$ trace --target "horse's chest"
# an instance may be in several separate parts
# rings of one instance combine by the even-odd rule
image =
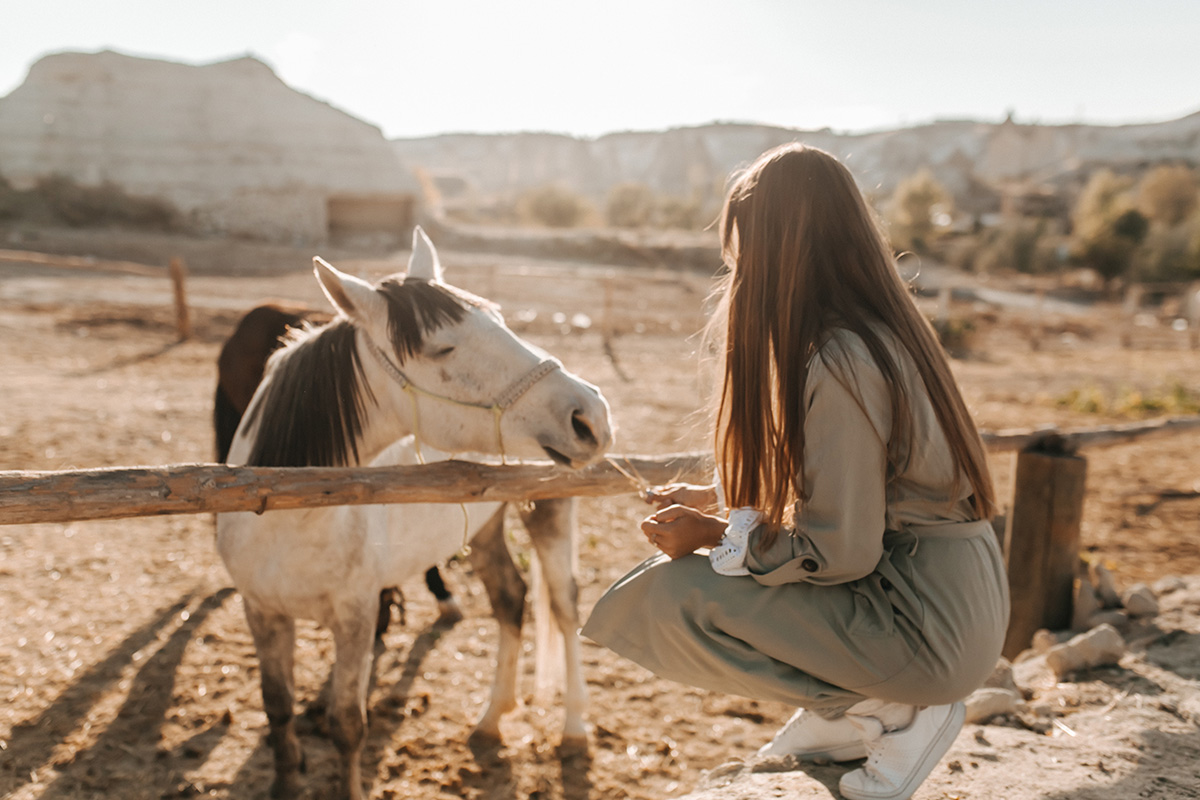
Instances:
[[[361,509],[349,514],[341,508],[267,513],[261,517],[251,514],[222,515],[218,533],[218,549],[239,591],[278,605],[308,604],[319,597],[360,593],[369,596],[377,592],[379,580],[376,555],[370,545],[370,514]]]

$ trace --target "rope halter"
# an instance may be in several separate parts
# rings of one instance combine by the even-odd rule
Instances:
[[[366,335],[367,348],[385,371],[411,398],[413,413],[413,431],[419,463],[425,463],[421,451],[420,421],[416,395],[420,394],[429,398],[461,407],[474,408],[491,411],[493,416],[497,447],[503,464],[507,464],[501,426],[501,419],[504,412],[511,407],[541,379],[562,368],[561,362],[552,357],[544,358],[506,387],[492,403],[479,403],[460,400],[425,390],[417,385]]]
[[[490,404],[463,401],[426,390],[416,385],[371,339],[369,335],[364,335],[368,350],[384,370],[409,396],[412,405],[413,419],[413,433],[418,463],[425,465],[421,444],[419,407],[416,400],[418,394],[429,398],[461,407],[492,411],[496,441],[502,464],[507,464],[501,425],[502,414],[520,399],[534,385],[543,378],[562,367],[561,362],[551,356],[543,359],[514,381]],[[464,519],[463,542],[460,551],[464,556],[472,552],[469,543],[469,516],[465,503],[460,503]]]

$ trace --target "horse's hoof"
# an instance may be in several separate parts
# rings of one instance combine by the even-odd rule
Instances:
[[[468,738],[468,742],[473,746],[485,749],[492,749],[499,748],[503,744],[501,735],[498,727],[494,728],[477,726],[471,733]]]
[[[586,733],[578,734],[570,734],[564,733],[558,749],[560,756],[568,756],[586,754],[590,749],[590,744],[589,739]]]
[[[270,788],[270,797],[274,800],[292,800],[300,796],[301,782],[298,770],[284,774],[277,774]]]
[[[464,618],[464,616],[457,602],[452,598],[442,601],[438,601],[439,615],[434,624],[435,627],[444,628],[452,627]]]

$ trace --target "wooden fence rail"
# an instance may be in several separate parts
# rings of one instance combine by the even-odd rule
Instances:
[[[180,341],[186,340],[191,334],[190,317],[187,302],[186,285],[187,269],[182,257],[172,257],[167,268],[119,260],[106,260],[89,257],[56,255],[30,251],[6,250],[0,249],[0,263],[18,263],[83,271],[108,272],[155,278],[169,278],[172,282],[177,334]]]
[[[609,461],[575,473],[548,464],[490,465],[462,462],[441,462],[423,466],[336,468],[268,468],[197,464],[139,468],[129,467],[60,471],[0,471],[0,524],[23,524],[209,512],[256,511],[367,503],[507,501],[569,496],[602,496],[629,493],[637,488],[630,475],[652,485],[678,480],[705,480],[711,473],[711,456],[703,452],[662,456],[613,456]],[[1115,444],[1150,435],[1200,428],[1200,417],[1186,417],[1079,430],[1041,429],[984,433],[985,443],[993,453],[1035,449],[1068,454],[1085,447]]]
[[[607,496],[637,491],[632,475],[654,485],[679,480],[702,480],[711,474],[711,460],[706,454],[683,454],[657,457],[617,456],[581,471],[568,471],[548,462],[513,465],[493,465],[454,461],[417,466],[338,468],[313,467],[295,468],[234,467],[206,464],[43,472],[17,471],[0,472],[0,524],[22,524],[208,512],[261,511],[369,503],[511,501],[571,496]]]

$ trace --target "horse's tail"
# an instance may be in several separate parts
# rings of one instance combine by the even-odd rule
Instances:
[[[535,639],[534,648],[534,699],[539,705],[548,706],[554,701],[555,694],[565,686],[565,641],[553,612],[551,594],[548,583],[543,576],[543,568],[535,549],[531,549],[531,572],[533,601],[533,618]]]
[[[219,384],[215,392],[213,418],[215,439],[216,462],[223,463],[227,460],[234,436],[241,419],[242,413],[238,411],[222,387]]]

